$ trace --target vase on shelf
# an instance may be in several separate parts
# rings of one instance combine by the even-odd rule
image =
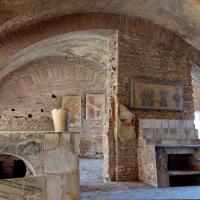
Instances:
[[[67,113],[68,113],[65,109],[61,108],[57,109],[53,109],[52,111],[52,115],[54,126],[55,132],[64,132],[66,129],[67,125],[66,121],[67,123]]]

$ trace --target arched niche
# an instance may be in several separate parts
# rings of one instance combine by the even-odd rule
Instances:
[[[23,158],[19,156],[12,154],[4,153],[0,153],[0,179],[4,179],[21,178],[33,176],[36,176],[35,170],[34,169],[30,163]]]
[[[37,62],[47,58],[53,59],[56,58],[57,67],[53,66],[53,68],[49,67],[52,63],[45,65],[37,72],[30,72],[34,75],[30,79],[27,77],[23,80],[30,80],[28,84],[22,84],[26,87],[31,82],[35,90],[41,82],[43,86],[48,82],[47,79],[53,77],[58,81],[62,80],[64,70],[66,73],[65,80],[68,76],[70,81],[73,77],[79,82],[81,77],[83,77],[84,81],[89,83],[91,87],[94,83],[98,83],[98,87],[102,86],[101,89],[104,89],[106,94],[106,101],[105,116],[103,120],[103,130],[104,138],[103,143],[105,151],[104,173],[104,177],[109,177],[109,168],[111,168],[111,164],[109,164],[110,155],[114,154],[108,146],[114,146],[114,142],[113,135],[109,134],[109,120],[112,114],[112,105],[113,97],[117,92],[118,55],[118,32],[115,30],[89,30],[85,31],[79,31],[61,34],[35,43],[18,51],[15,55],[9,57],[3,65],[0,77],[2,80],[13,73],[17,70],[29,69],[28,65],[32,63],[35,67],[34,70],[39,68]],[[78,67],[71,69],[65,66],[67,62],[72,62],[74,61],[88,64],[83,67]],[[12,106],[10,110],[13,115],[15,112],[17,117],[17,108]],[[4,96],[10,96],[6,94],[9,90],[13,94],[10,90],[6,89]],[[11,80],[19,79],[19,77],[17,76]],[[21,93],[23,87],[18,87]],[[52,99],[53,90],[49,96]],[[47,77],[46,69],[50,73]],[[40,107],[38,110],[44,109]],[[106,178],[110,180],[114,178]],[[6,102],[6,107],[8,101],[3,101]],[[13,81],[9,81],[10,84]],[[116,167],[112,167],[113,170]],[[84,77],[84,72],[86,73]],[[6,85],[6,87],[10,85]]]

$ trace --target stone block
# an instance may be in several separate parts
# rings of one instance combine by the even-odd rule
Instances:
[[[155,128],[160,129],[161,127],[161,120],[155,120]]]
[[[80,134],[74,134],[74,146],[73,150],[74,148],[74,154],[75,152],[78,156],[80,153]],[[101,144],[102,146],[102,143]]]
[[[145,138],[149,139],[153,138],[154,134],[153,136],[153,130],[152,129],[148,129],[148,133],[146,134]]]
[[[71,147],[70,149],[71,144],[69,143],[71,143],[70,138],[71,138],[71,134],[62,134],[62,139],[63,145],[64,145],[66,149],[70,151]],[[73,142],[72,140],[73,144],[71,145],[74,145],[74,140]]]
[[[44,156],[44,172],[48,174],[57,174],[66,172],[70,172],[74,171],[78,169],[78,164],[79,160],[76,154],[74,154],[63,147],[59,147],[59,148],[53,150],[45,151]]]
[[[165,129],[169,127],[169,121],[167,120],[161,120],[161,126],[164,130]]]
[[[156,120],[155,119],[151,119],[150,122],[150,127],[152,128],[156,128]]]
[[[139,127],[142,128],[150,128],[150,120],[148,119],[142,119],[144,120],[139,120]]]
[[[169,120],[169,128],[175,129],[179,128],[179,124],[178,120]]]
[[[74,200],[78,200],[79,198],[80,185],[79,182],[79,172],[78,170],[75,172],[71,173],[63,174],[61,178],[62,190],[62,198],[63,200],[67,199]]]
[[[179,120],[179,123],[180,129],[184,129],[185,127],[185,120]]]
[[[179,138],[185,138],[186,137],[186,133],[185,129],[179,129]]]
[[[43,171],[44,157],[43,144],[44,141],[42,141],[37,139],[27,140],[22,142],[18,142],[16,145],[16,151],[14,154],[19,156],[23,158],[29,162],[33,167],[36,173],[37,174],[41,174]]]
[[[0,180],[0,199],[7,199],[11,200],[20,199],[27,199],[46,200],[45,198],[46,190],[46,183],[44,175],[39,177],[22,178],[14,179]]]
[[[45,139],[44,150],[51,150],[57,148],[59,145],[59,140],[60,142],[59,138],[59,134],[55,134],[57,133],[53,134],[45,134]]]
[[[186,128],[189,129],[195,129],[194,122],[195,121],[190,120],[186,120]]]
[[[47,179],[47,188],[46,195],[48,200],[61,200],[62,198],[62,191],[61,176],[59,175],[55,176],[57,175],[53,175],[49,176],[48,174]]]

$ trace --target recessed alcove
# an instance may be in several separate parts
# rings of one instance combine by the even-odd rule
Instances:
[[[32,118],[32,114],[28,114],[28,118]]]
[[[193,158],[193,154],[168,154],[168,170],[171,171],[176,171],[174,170],[179,171],[177,170],[182,171],[187,171],[192,170],[193,166],[192,168],[192,163],[191,163]]]
[[[200,184],[200,174],[192,174],[188,175],[189,174],[185,175],[181,175],[169,176],[170,187],[186,186],[199,186]]]
[[[195,167],[195,159],[193,154],[168,154],[168,165],[169,181],[169,185],[170,187],[185,186],[195,186],[200,185],[200,171],[196,168]]]
[[[52,98],[57,98],[57,96],[53,94],[52,93]]]
[[[20,178],[25,177],[27,173],[27,168],[25,162],[17,157],[16,157],[12,155],[0,155],[0,179],[5,179]]]

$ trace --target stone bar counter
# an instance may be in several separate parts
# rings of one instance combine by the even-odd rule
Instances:
[[[6,179],[0,179],[0,199],[4,200],[11,199],[21,199],[28,200],[32,199],[37,200],[75,200],[79,199],[79,152],[80,134],[77,132],[64,132],[60,133],[40,131],[0,131],[0,155],[13,155],[23,160],[27,168],[32,172],[22,178]]]

